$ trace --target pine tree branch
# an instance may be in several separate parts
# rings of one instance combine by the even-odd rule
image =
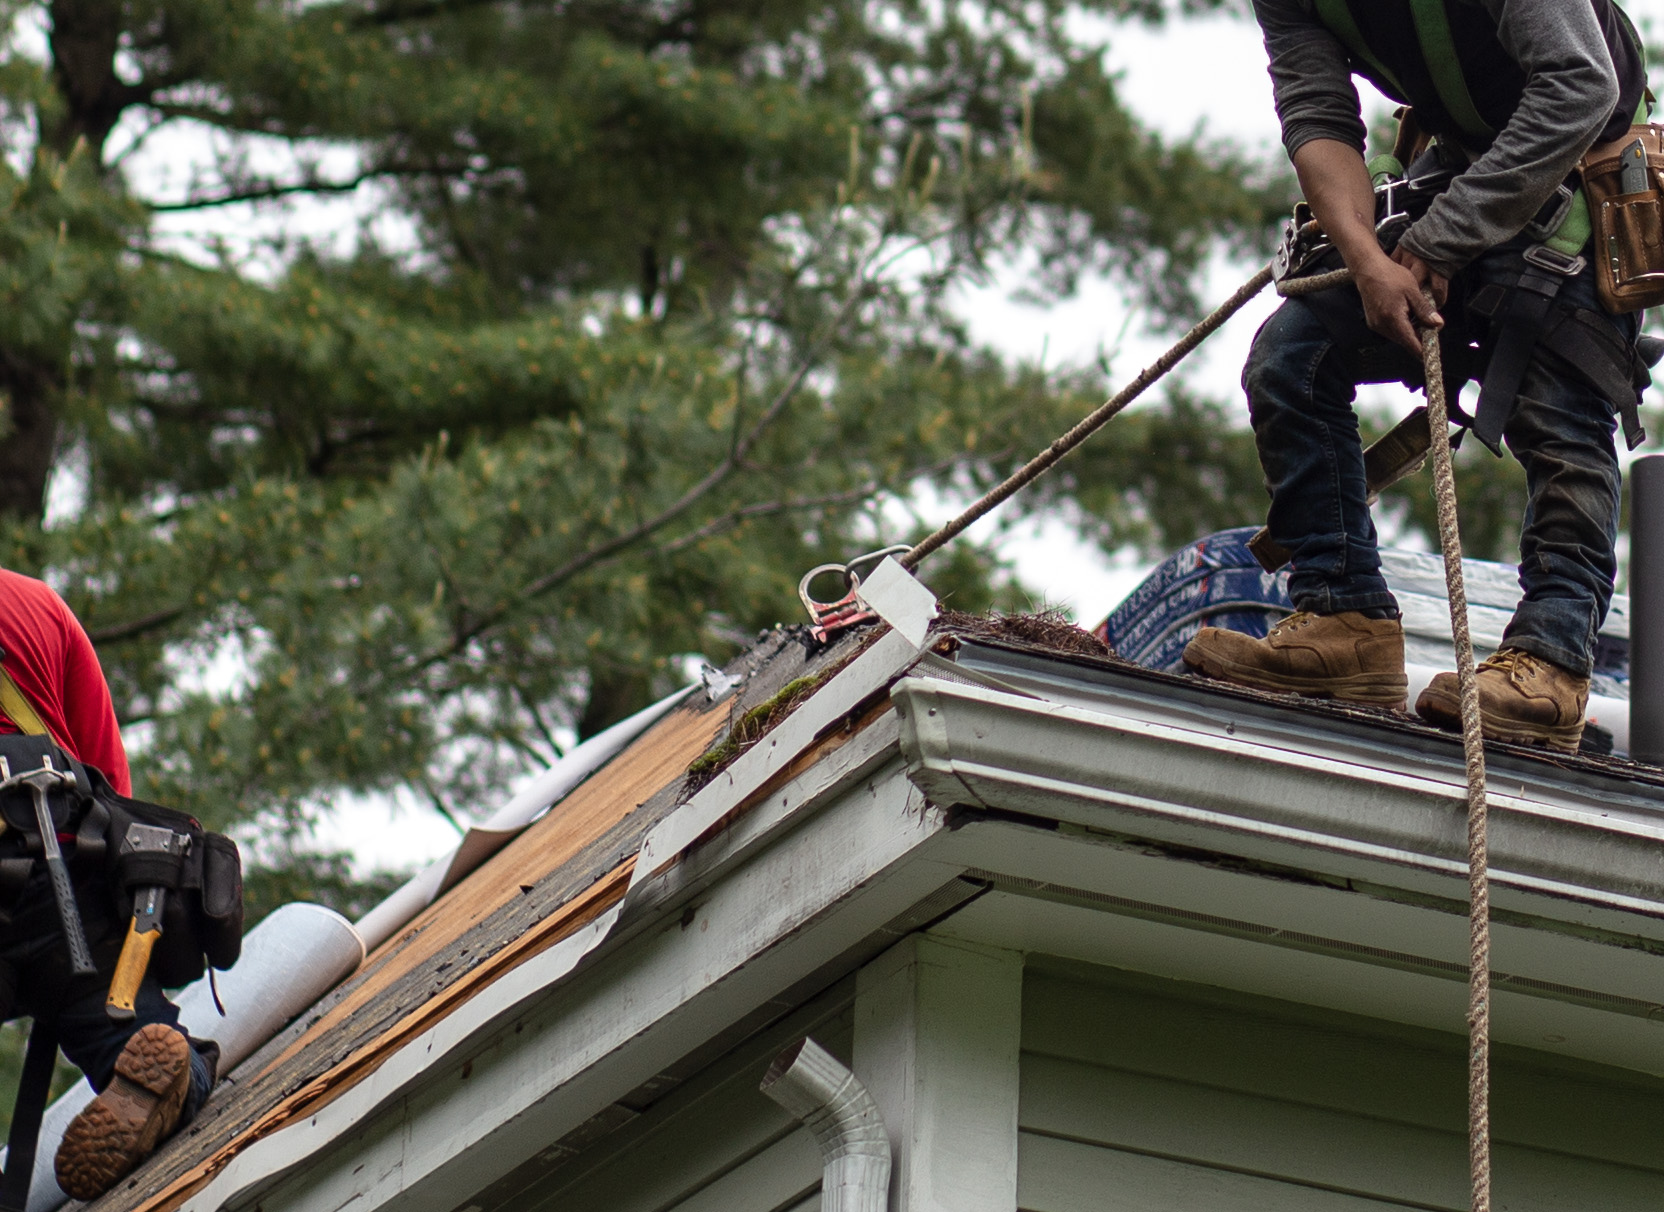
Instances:
[[[199,210],[248,202],[271,200],[297,194],[342,194],[354,192],[365,183],[384,177],[444,176],[461,174],[466,169],[435,166],[393,167],[368,170],[344,181],[311,180],[287,184],[271,184],[235,191],[215,197],[195,199],[172,203],[152,203],[147,206],[154,213],[164,213]]]
[[[573,558],[565,564],[525,586],[520,595],[522,599],[539,596],[669,525],[717,488],[734,472],[743,468],[746,457],[793,399],[825,350],[858,304],[867,297],[868,291],[864,288],[852,293],[826,331],[803,356],[792,375],[752,426],[733,446],[728,456],[664,510],[627,531]]]
[[[743,467],[746,455],[760,440],[794,398],[828,346],[833,342],[858,304],[869,297],[872,287],[865,282],[850,294],[834,318],[801,357],[795,370],[752,426],[733,447],[728,456],[666,508],[628,530],[576,556],[549,573],[526,584],[515,597],[516,603],[535,598],[565,583],[589,569],[630,548],[671,524]],[[471,619],[466,626],[457,629],[450,644],[419,662],[426,667],[453,656],[507,615],[511,607],[505,604]]]
[[[860,305],[876,294],[882,275],[903,258],[957,230],[958,223],[949,223],[933,234],[905,241],[885,255],[883,239],[863,258],[853,276],[856,283],[836,312],[804,351],[791,375],[747,431],[731,447],[728,455],[666,508],[626,531],[591,548],[524,586],[512,601],[514,605],[545,594],[599,564],[631,548],[677,520],[747,464],[747,457],[785,410]],[[513,607],[507,602],[475,618],[456,631],[450,644],[418,662],[423,668],[452,657],[506,616]]]
[[[659,555],[673,555],[749,520],[796,512],[850,505],[875,497],[885,490],[887,484],[877,479],[854,488],[813,497],[795,498],[756,503],[736,508],[657,548]],[[908,478],[941,474],[962,461],[956,456],[910,472]]]
[[[419,2],[397,2],[370,11],[361,15],[354,23],[359,26],[380,26],[427,19],[436,16],[494,2],[494,0],[419,0]]]
[[[124,622],[90,630],[87,637],[96,645],[136,638],[164,627],[186,614],[186,607],[173,607]]]

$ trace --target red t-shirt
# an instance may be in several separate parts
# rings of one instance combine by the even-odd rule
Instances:
[[[66,603],[45,582],[0,568],[0,649],[5,669],[56,740],[77,759],[102,771],[119,794],[131,795],[131,776],[108,687],[91,641]],[[0,733],[15,733],[21,730],[0,711]]]

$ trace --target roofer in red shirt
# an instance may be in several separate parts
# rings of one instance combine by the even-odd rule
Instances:
[[[192,1040],[177,1026],[179,1015],[153,974],[146,974],[125,1020],[107,1005],[125,927],[103,838],[94,836],[93,826],[112,818],[95,795],[61,795],[66,815],[54,828],[66,862],[95,973],[77,973],[46,863],[33,857],[0,857],[0,1018],[34,1018],[100,1093],[67,1129],[54,1163],[58,1182],[69,1196],[86,1201],[105,1193],[196,1112],[214,1084],[218,1050],[213,1043]],[[101,776],[115,796],[131,797],[131,777],[110,694],[93,646],[67,604],[45,582],[0,569],[0,755],[10,755],[4,778],[23,765],[34,771],[51,744],[92,771],[81,776],[96,792]],[[8,1164],[0,1205],[26,1198],[28,1177]],[[0,843],[25,833],[13,814],[27,811],[29,796],[13,793]],[[10,1162],[32,1159],[33,1133],[20,1143],[15,1120]],[[50,815],[58,823],[61,810],[55,802]]]

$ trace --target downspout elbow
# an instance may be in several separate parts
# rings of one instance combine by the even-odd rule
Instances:
[[[771,1065],[759,1089],[811,1130],[823,1158],[822,1212],[887,1212],[891,1154],[889,1140],[878,1105],[852,1072],[811,1039],[805,1038],[782,1052]]]

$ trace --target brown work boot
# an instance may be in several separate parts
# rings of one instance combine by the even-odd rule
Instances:
[[[1264,639],[1207,626],[1185,647],[1184,664],[1206,676],[1254,688],[1403,709],[1407,700],[1403,630],[1401,620],[1373,620],[1356,611],[1321,616],[1303,610],[1276,623]]]
[[[1480,663],[1477,673],[1482,733],[1486,739],[1524,745],[1544,746],[1561,752],[1574,753],[1579,749],[1591,679],[1573,674],[1527,651],[1506,647]],[[1461,709],[1457,674],[1441,672],[1418,697],[1415,710],[1424,719],[1440,727],[1461,731]]]
[[[147,1158],[177,1128],[189,1089],[191,1073],[191,1046],[182,1032],[163,1024],[147,1024],[130,1038],[117,1061],[111,1084],[70,1123],[54,1159],[58,1185],[73,1199],[87,1201],[103,1195]]]

